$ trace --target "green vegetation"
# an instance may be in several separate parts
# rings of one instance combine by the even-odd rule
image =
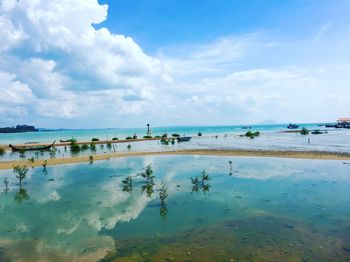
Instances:
[[[19,181],[20,185],[21,186],[23,179],[25,179],[27,173],[29,169],[25,166],[21,166],[17,165],[13,167],[13,171],[16,175],[16,177]]]
[[[160,137],[165,138],[169,137],[168,136],[167,133],[165,133]]]
[[[109,141],[106,145],[107,148],[110,149],[112,148],[112,145]]]
[[[155,136],[153,137],[155,138],[162,138],[158,135],[157,135]]]
[[[102,143],[100,146],[100,149],[104,149],[104,145]]]
[[[3,156],[6,152],[4,148],[0,148],[0,156]]]
[[[77,139],[73,138],[66,140],[72,144],[73,143],[77,143]]]
[[[169,145],[169,140],[165,138],[162,138],[160,142],[162,143],[160,144]]]
[[[90,146],[90,150],[92,151],[96,151],[96,145],[93,143],[91,143]]]
[[[34,157],[32,157],[27,160],[33,163],[35,162]]]
[[[19,152],[21,158],[24,158],[25,156],[25,150],[24,149],[20,149]]]
[[[94,160],[94,158],[91,154],[89,157],[89,161],[91,165],[92,164]]]
[[[249,131],[247,132],[246,132],[244,136],[251,138],[249,139],[254,139],[256,137],[260,136],[260,132],[259,131],[253,132]]]
[[[309,134],[309,130],[304,127],[303,127],[301,131],[300,132],[301,135],[308,135]]]
[[[80,149],[83,151],[89,149],[89,146],[86,144],[82,144],[84,145],[81,145]]]
[[[76,143],[76,139],[75,142],[73,139],[70,143],[70,149],[72,153],[76,153],[80,152],[81,149],[80,146]]]
[[[173,136],[171,137],[180,137],[180,135],[175,133],[171,135]]]
[[[129,140],[133,138],[129,136],[125,138],[127,139],[125,140]]]
[[[153,137],[149,135],[147,135],[142,137],[145,139],[151,139]]]
[[[113,137],[112,140],[114,141],[119,139],[117,137]]]
[[[138,175],[142,176],[142,177],[147,179],[147,181],[151,181],[152,179],[152,182],[154,177],[153,172],[153,170],[151,165],[150,165],[146,166],[146,167],[145,171],[138,174]]]
[[[208,192],[211,186],[208,182],[210,179],[209,175],[207,174],[205,170],[204,169],[201,173],[201,176],[197,176],[193,178],[191,176],[192,188],[192,192],[196,192],[201,191],[204,193]]]
[[[4,187],[3,192],[6,193],[9,191],[8,184],[9,186],[9,182],[7,178],[4,178],[3,183]]]
[[[128,151],[129,150],[130,150],[132,146],[129,144],[127,146]]]
[[[29,199],[29,194],[28,196],[27,190],[21,187],[20,187],[19,191],[16,193],[15,198],[14,197],[16,203],[20,204]]]
[[[45,160],[42,165],[43,169],[43,173],[46,174],[47,174],[47,160]]]
[[[132,178],[133,177],[130,176],[126,177],[123,181],[122,179],[123,186],[122,191],[128,192],[132,192],[133,190]]]
[[[94,138],[91,139],[92,142],[96,142],[101,140],[99,139],[94,137]]]
[[[161,205],[164,205],[165,203],[165,201],[168,196],[167,189],[164,185],[165,184],[163,184],[159,191],[159,196],[161,201]]]

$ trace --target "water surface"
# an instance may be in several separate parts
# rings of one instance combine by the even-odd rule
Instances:
[[[245,261],[350,261],[350,165],[341,161],[330,161],[245,157],[173,156],[149,156],[124,158],[88,163],[47,167],[47,173],[40,168],[31,169],[21,187],[11,171],[0,171],[1,192],[0,197],[0,261],[100,261],[192,261]],[[139,175],[150,164],[154,172],[154,186],[147,187],[147,180]],[[162,205],[159,196],[159,191],[163,185],[167,189],[168,196]],[[122,181],[132,176],[132,187],[125,187]],[[200,181],[197,186],[190,180],[197,177]],[[209,177],[202,182],[203,171]],[[8,182],[7,189],[3,183],[5,178]]]

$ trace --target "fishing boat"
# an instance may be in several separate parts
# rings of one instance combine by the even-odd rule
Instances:
[[[186,142],[191,141],[189,140],[193,137],[177,137],[177,141],[180,142]]]
[[[289,129],[297,129],[299,126],[300,125],[289,123],[290,124],[286,127]]]
[[[30,151],[39,150],[39,151],[46,150],[50,150],[50,148],[54,145],[56,141],[55,140],[52,144],[48,145],[29,146],[15,146],[11,144],[9,146],[12,150],[13,151],[22,151],[22,150],[26,151]]]

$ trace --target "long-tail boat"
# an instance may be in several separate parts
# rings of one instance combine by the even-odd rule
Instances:
[[[177,141],[180,142],[185,142],[190,141],[191,137],[177,137]]]
[[[9,144],[9,146],[12,150],[13,151],[23,151],[21,150],[29,151],[40,150],[38,151],[46,150],[50,150],[50,148],[54,145],[56,141],[55,140],[52,144],[48,145],[29,146],[15,146],[11,144]]]

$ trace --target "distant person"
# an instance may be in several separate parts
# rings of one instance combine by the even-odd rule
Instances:
[[[133,138],[133,139],[137,139],[137,137],[136,133],[134,133]]]

